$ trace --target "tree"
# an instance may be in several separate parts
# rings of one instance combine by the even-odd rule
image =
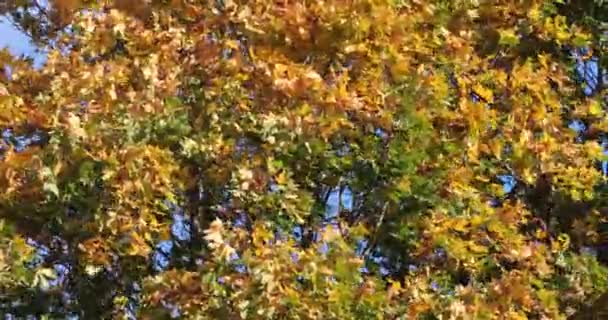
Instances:
[[[4,131],[0,172],[0,231],[0,283],[3,313],[19,317],[164,319],[170,317],[207,319],[562,319],[590,307],[608,288],[606,261],[606,182],[602,172],[604,133],[607,129],[604,76],[605,18],[603,2],[463,0],[191,1],[56,1],[42,6],[36,1],[11,1],[4,11],[49,51],[47,62],[39,69],[5,51],[0,56],[4,76],[0,81],[0,125]],[[596,65],[593,92],[586,91],[590,78],[576,66],[598,58]]]

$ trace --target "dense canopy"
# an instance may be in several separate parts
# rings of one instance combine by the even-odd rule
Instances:
[[[0,312],[10,318],[89,319],[551,319],[602,317],[608,298],[608,193],[604,148],[608,146],[608,72],[608,2],[601,0],[198,0],[146,1],[12,0],[0,4],[4,18],[28,34],[48,55],[39,69],[27,58],[0,51]]]

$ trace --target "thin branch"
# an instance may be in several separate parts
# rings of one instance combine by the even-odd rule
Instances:
[[[383,206],[381,214],[375,226],[373,237],[370,242],[366,249],[364,251],[362,255],[367,256],[376,245],[377,244],[379,232],[382,225],[384,221],[388,208],[389,203],[385,202]]]

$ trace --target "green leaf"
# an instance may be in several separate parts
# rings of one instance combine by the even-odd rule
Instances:
[[[520,41],[519,38],[514,29],[505,29],[503,30],[499,30],[500,37],[499,42],[500,45],[511,46],[509,47],[518,45]]]

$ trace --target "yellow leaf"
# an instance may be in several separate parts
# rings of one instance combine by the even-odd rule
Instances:
[[[589,113],[594,116],[598,116],[602,114],[603,110],[601,104],[596,100],[591,101],[591,102],[589,106]]]
[[[506,30],[501,30],[499,31],[500,35],[500,38],[499,43],[502,45],[513,46],[518,44],[519,42],[519,38],[516,33],[514,29],[508,29]]]
[[[69,130],[74,136],[78,137],[82,137],[86,136],[86,131],[82,128],[81,123],[81,121],[79,117],[72,113],[70,113],[67,118],[68,126],[69,126]]]
[[[151,249],[142,236],[135,232],[132,232],[130,238],[130,247],[128,251],[129,256],[130,255],[142,256],[146,257],[150,255]]]
[[[410,193],[411,191],[411,183],[409,178],[405,176],[398,181],[397,188],[402,192],[406,193]]]
[[[277,184],[282,185],[283,185],[287,184],[288,178],[284,171],[282,172],[277,175],[276,180]]]
[[[221,220],[215,219],[210,225],[210,226],[207,230],[203,230],[205,235],[204,238],[208,243],[211,248],[216,248],[220,246],[223,242],[223,238],[222,234],[223,230],[223,224]]]
[[[358,44],[349,45],[344,48],[344,52],[347,53],[361,52],[365,52],[367,49],[367,48],[366,44],[362,43]]]
[[[473,88],[476,94],[488,103],[493,103],[493,92],[489,89],[485,87],[480,84],[476,84]]]

